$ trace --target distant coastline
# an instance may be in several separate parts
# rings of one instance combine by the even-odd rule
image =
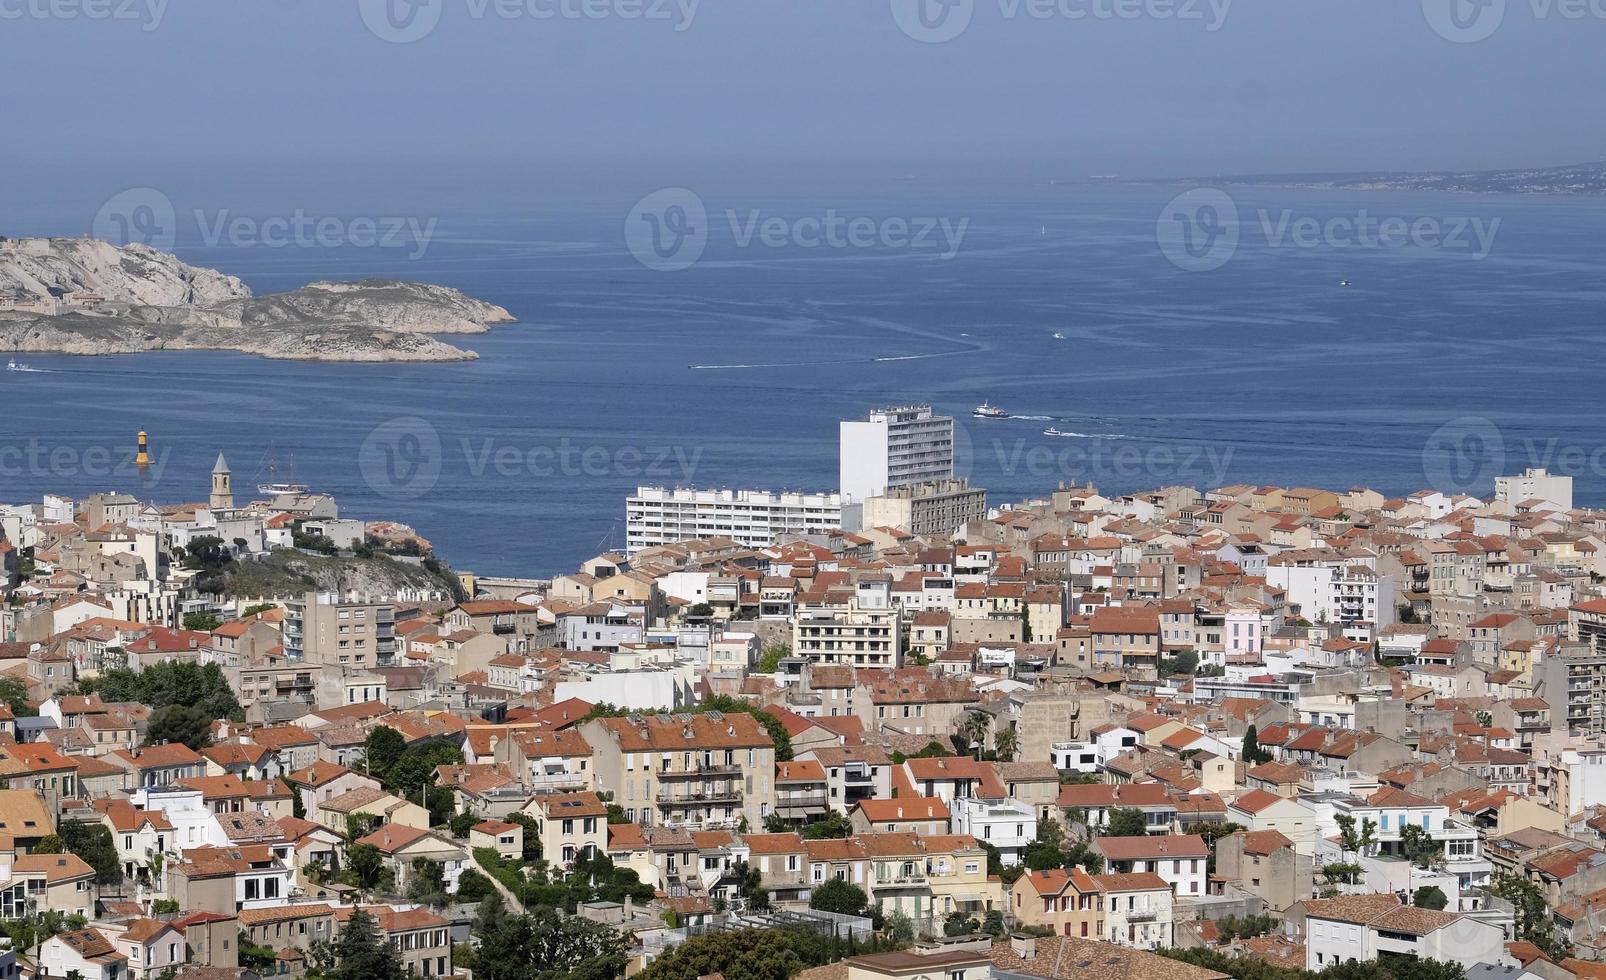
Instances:
[[[1374,191],[1432,191],[1475,194],[1538,194],[1584,196],[1606,196],[1606,162],[1555,167],[1457,172],[1376,172],[1234,175],[1172,179],[1156,183],[1199,185]]]

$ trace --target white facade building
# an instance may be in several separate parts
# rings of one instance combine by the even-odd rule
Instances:
[[[627,501],[627,551],[632,553],[651,546],[716,536],[728,538],[747,549],[769,547],[780,533],[819,534],[835,529],[858,530],[862,505],[847,501],[840,493],[776,493],[760,490],[699,490],[641,486]]]
[[[890,489],[921,483],[947,481],[953,477],[954,449],[954,425],[952,417],[933,415],[930,405],[912,405],[902,407],[873,410],[863,419],[841,421],[839,433],[839,489],[844,496],[859,502],[884,494]]]
[[[1513,513],[1516,506],[1527,500],[1537,499],[1557,505],[1562,511],[1571,510],[1573,506],[1573,477],[1563,475],[1553,475],[1543,468],[1528,468],[1523,474],[1515,476],[1500,476],[1495,478],[1495,499],[1504,505],[1504,513]]]
[[[984,842],[998,849],[1005,864],[1019,863],[1027,846],[1035,839],[1037,816],[1033,807],[1017,800],[987,801],[961,796],[951,801],[952,826],[954,833],[971,835],[979,842]]]

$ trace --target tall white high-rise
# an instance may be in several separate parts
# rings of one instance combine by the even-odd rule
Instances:
[[[912,405],[872,410],[865,419],[845,420],[840,423],[839,464],[840,491],[844,496],[860,502],[891,489],[926,482],[949,480],[953,475],[953,417],[933,415],[930,405]]]

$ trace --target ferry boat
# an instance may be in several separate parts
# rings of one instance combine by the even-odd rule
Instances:
[[[992,406],[986,402],[981,405],[976,407],[973,411],[973,417],[984,419],[1005,419],[1009,417],[1007,412],[1003,409]]]

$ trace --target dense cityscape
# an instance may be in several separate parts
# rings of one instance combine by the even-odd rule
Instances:
[[[0,647],[0,975],[115,980],[442,976],[771,980],[1074,977],[1294,980],[1314,973],[1419,980],[1606,975],[1597,911],[1606,895],[1606,513],[1574,506],[1572,478],[1537,468],[1497,477],[1487,499],[1429,488],[1397,499],[1363,487],[1172,486],[1108,497],[1091,483],[1044,487],[1044,497],[999,506],[954,470],[954,420],[911,404],[840,422],[840,489],[826,494],[641,487],[624,503],[628,546],[549,579],[479,576],[434,553],[421,528],[342,514],[337,500],[303,484],[238,485],[223,452],[194,501],[152,501],[113,491],[0,506],[6,592]]]

